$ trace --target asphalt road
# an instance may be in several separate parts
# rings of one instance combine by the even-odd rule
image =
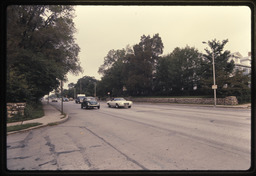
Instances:
[[[130,109],[120,108],[108,108],[105,102],[101,102],[101,109],[81,109],[79,104],[72,102],[64,102],[64,111],[69,114],[70,119],[64,123],[54,126],[50,126],[22,133],[15,134],[7,136],[7,168],[11,170],[246,170],[250,168],[251,164],[251,145],[250,141],[251,137],[251,117],[250,110],[246,109],[202,107],[190,105],[158,104],[135,103]],[[55,106],[60,106],[60,103],[51,103]]]

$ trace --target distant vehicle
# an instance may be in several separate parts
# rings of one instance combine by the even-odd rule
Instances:
[[[133,103],[132,101],[128,101],[123,98],[113,98],[112,100],[108,101],[107,100],[107,105],[110,107],[115,107],[117,108],[122,107],[126,107],[131,108],[131,106]]]
[[[69,99],[67,98],[63,98],[64,103],[65,102],[69,102]]]
[[[58,102],[58,99],[56,98],[52,98],[52,102]]]
[[[69,98],[69,101],[73,101],[74,99],[73,98]]]
[[[75,101],[77,103],[82,103],[84,98],[85,98],[85,94],[77,94],[77,97]]]
[[[86,108],[86,109],[91,108],[95,108],[95,107],[99,109],[100,109],[100,103],[95,99],[97,98],[91,97],[86,97],[82,100],[84,101],[81,103],[81,109]]]

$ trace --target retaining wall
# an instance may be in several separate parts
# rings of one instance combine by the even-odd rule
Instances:
[[[172,103],[189,104],[214,104],[214,98],[136,98],[130,97],[129,100],[136,102],[144,102],[161,103]],[[237,105],[238,103],[238,101],[236,97],[234,96],[228,96],[230,97],[222,98],[218,98],[216,99],[217,105]]]
[[[10,118],[19,113],[22,115],[24,115],[24,110],[26,106],[26,103],[20,102],[22,103],[7,103],[7,114],[8,118]]]

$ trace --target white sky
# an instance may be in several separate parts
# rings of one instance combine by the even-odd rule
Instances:
[[[161,38],[164,45],[164,55],[172,52],[175,47],[183,48],[187,46],[194,47],[202,53],[207,46],[201,42],[216,39],[220,41],[225,39],[229,40],[224,49],[233,52],[239,52],[245,57],[251,50],[251,11],[249,7],[243,6],[103,6],[79,6],[75,7],[76,12],[76,17],[74,21],[77,32],[75,35],[76,40],[81,50],[79,54],[80,62],[84,72],[76,76],[69,74],[67,75],[68,81],[64,86],[65,89],[70,82],[76,83],[78,79],[84,76],[93,76],[100,81],[101,75],[98,74],[98,68],[104,63],[104,58],[110,50],[115,49],[115,50],[124,48],[128,45],[132,46],[140,42],[140,38],[143,34],[152,36],[158,33]]]

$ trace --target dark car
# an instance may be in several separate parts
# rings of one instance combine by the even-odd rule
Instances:
[[[95,107],[99,109],[100,109],[100,103],[95,99],[97,98],[91,97],[86,97],[83,99],[83,103],[82,101],[81,106],[82,110],[84,108],[88,109],[89,108],[95,108]]]

